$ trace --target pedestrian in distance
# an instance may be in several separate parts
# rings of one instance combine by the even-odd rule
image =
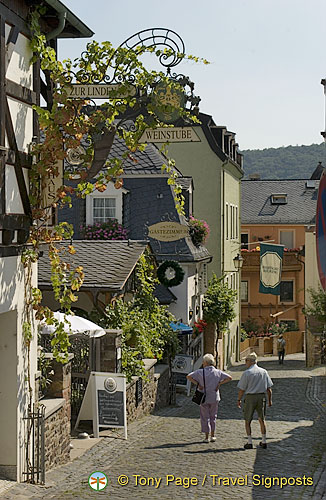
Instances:
[[[221,385],[231,381],[232,377],[226,373],[214,367],[214,358],[212,354],[205,354],[203,357],[203,368],[190,373],[187,375],[187,379],[191,382],[198,385],[197,389],[205,394],[205,401],[200,404],[200,412],[201,430],[205,435],[205,443],[209,443],[209,434],[211,435],[210,440],[214,443],[216,440],[215,433],[218,404],[221,399],[219,389]]]
[[[252,449],[251,424],[255,410],[257,413],[262,435],[262,439],[259,445],[263,448],[267,448],[266,437],[266,426],[265,422],[266,408],[266,392],[268,399],[268,406],[272,406],[272,381],[267,371],[257,365],[257,354],[254,352],[247,356],[245,360],[247,369],[243,373],[237,386],[239,390],[237,404],[238,408],[241,408],[241,400],[244,395],[243,410],[245,426],[248,441],[244,446],[245,449]]]
[[[286,342],[281,333],[277,341],[277,347],[279,362],[279,364],[283,364],[284,361],[285,351]]]

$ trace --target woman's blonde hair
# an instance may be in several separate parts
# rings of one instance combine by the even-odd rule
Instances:
[[[205,354],[203,357],[203,362],[206,362],[207,366],[208,365],[214,366],[215,362],[214,357],[212,354]]]

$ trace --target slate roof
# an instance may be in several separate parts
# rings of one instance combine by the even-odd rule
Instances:
[[[137,151],[134,153],[130,152],[130,156],[136,160],[134,162],[129,157],[124,163],[124,173],[127,175],[151,175],[149,174],[163,175],[162,166],[167,162],[167,158],[163,155],[155,145],[150,143],[148,144],[143,152]],[[123,140],[116,135],[108,158],[121,158],[123,154],[127,149]],[[179,170],[175,168],[178,174],[182,175]]]
[[[85,277],[81,290],[90,289],[101,289],[114,292],[122,290],[126,282],[138,261],[148,245],[148,243],[143,241],[132,241],[128,240],[120,241],[106,241],[74,240],[73,244],[76,250],[76,255],[65,254],[65,260],[75,266],[79,265],[83,266]],[[38,279],[39,287],[47,287],[51,285],[50,274],[50,265],[46,248],[45,246],[44,255],[38,260]],[[66,241],[59,244],[66,247],[71,243]]]
[[[181,188],[184,190],[189,190],[192,185],[193,181],[192,177],[178,177],[177,179],[177,183],[180,184]]]
[[[244,180],[241,182],[242,194],[242,224],[314,224],[315,222],[317,196],[318,194],[318,181],[316,181],[316,188],[306,188],[307,180],[295,180],[289,179],[287,180]],[[271,195],[281,193],[287,194],[287,203],[278,205],[271,203]]]
[[[154,296],[159,300],[160,304],[167,305],[171,304],[173,302],[177,301],[177,297],[172,293],[170,289],[161,284],[157,284],[154,291]]]

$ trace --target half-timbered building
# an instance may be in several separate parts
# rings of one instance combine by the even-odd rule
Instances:
[[[39,135],[37,117],[32,104],[40,104],[41,94],[48,105],[51,105],[51,85],[49,75],[40,74],[39,63],[31,64],[30,34],[27,22],[30,8],[41,2],[26,0],[0,0],[0,371],[0,476],[20,481],[25,479],[30,464],[26,452],[26,441],[28,437],[26,416],[30,406],[35,400],[35,375],[37,371],[37,333],[34,328],[29,356],[24,345],[23,336],[25,276],[21,260],[21,255],[28,242],[29,231],[32,220],[29,199],[28,174],[31,162],[29,147],[34,137]],[[42,18],[42,27],[46,34],[48,42],[55,48],[58,38],[89,37],[93,35],[92,31],[58,0],[45,0],[46,11]],[[37,284],[36,267],[32,277],[32,283]],[[27,382],[27,374],[30,374],[31,388]]]

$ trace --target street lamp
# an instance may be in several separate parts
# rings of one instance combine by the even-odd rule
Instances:
[[[243,260],[242,256],[238,253],[234,259],[233,260],[234,266],[237,271],[241,269],[243,264],[244,258]]]

